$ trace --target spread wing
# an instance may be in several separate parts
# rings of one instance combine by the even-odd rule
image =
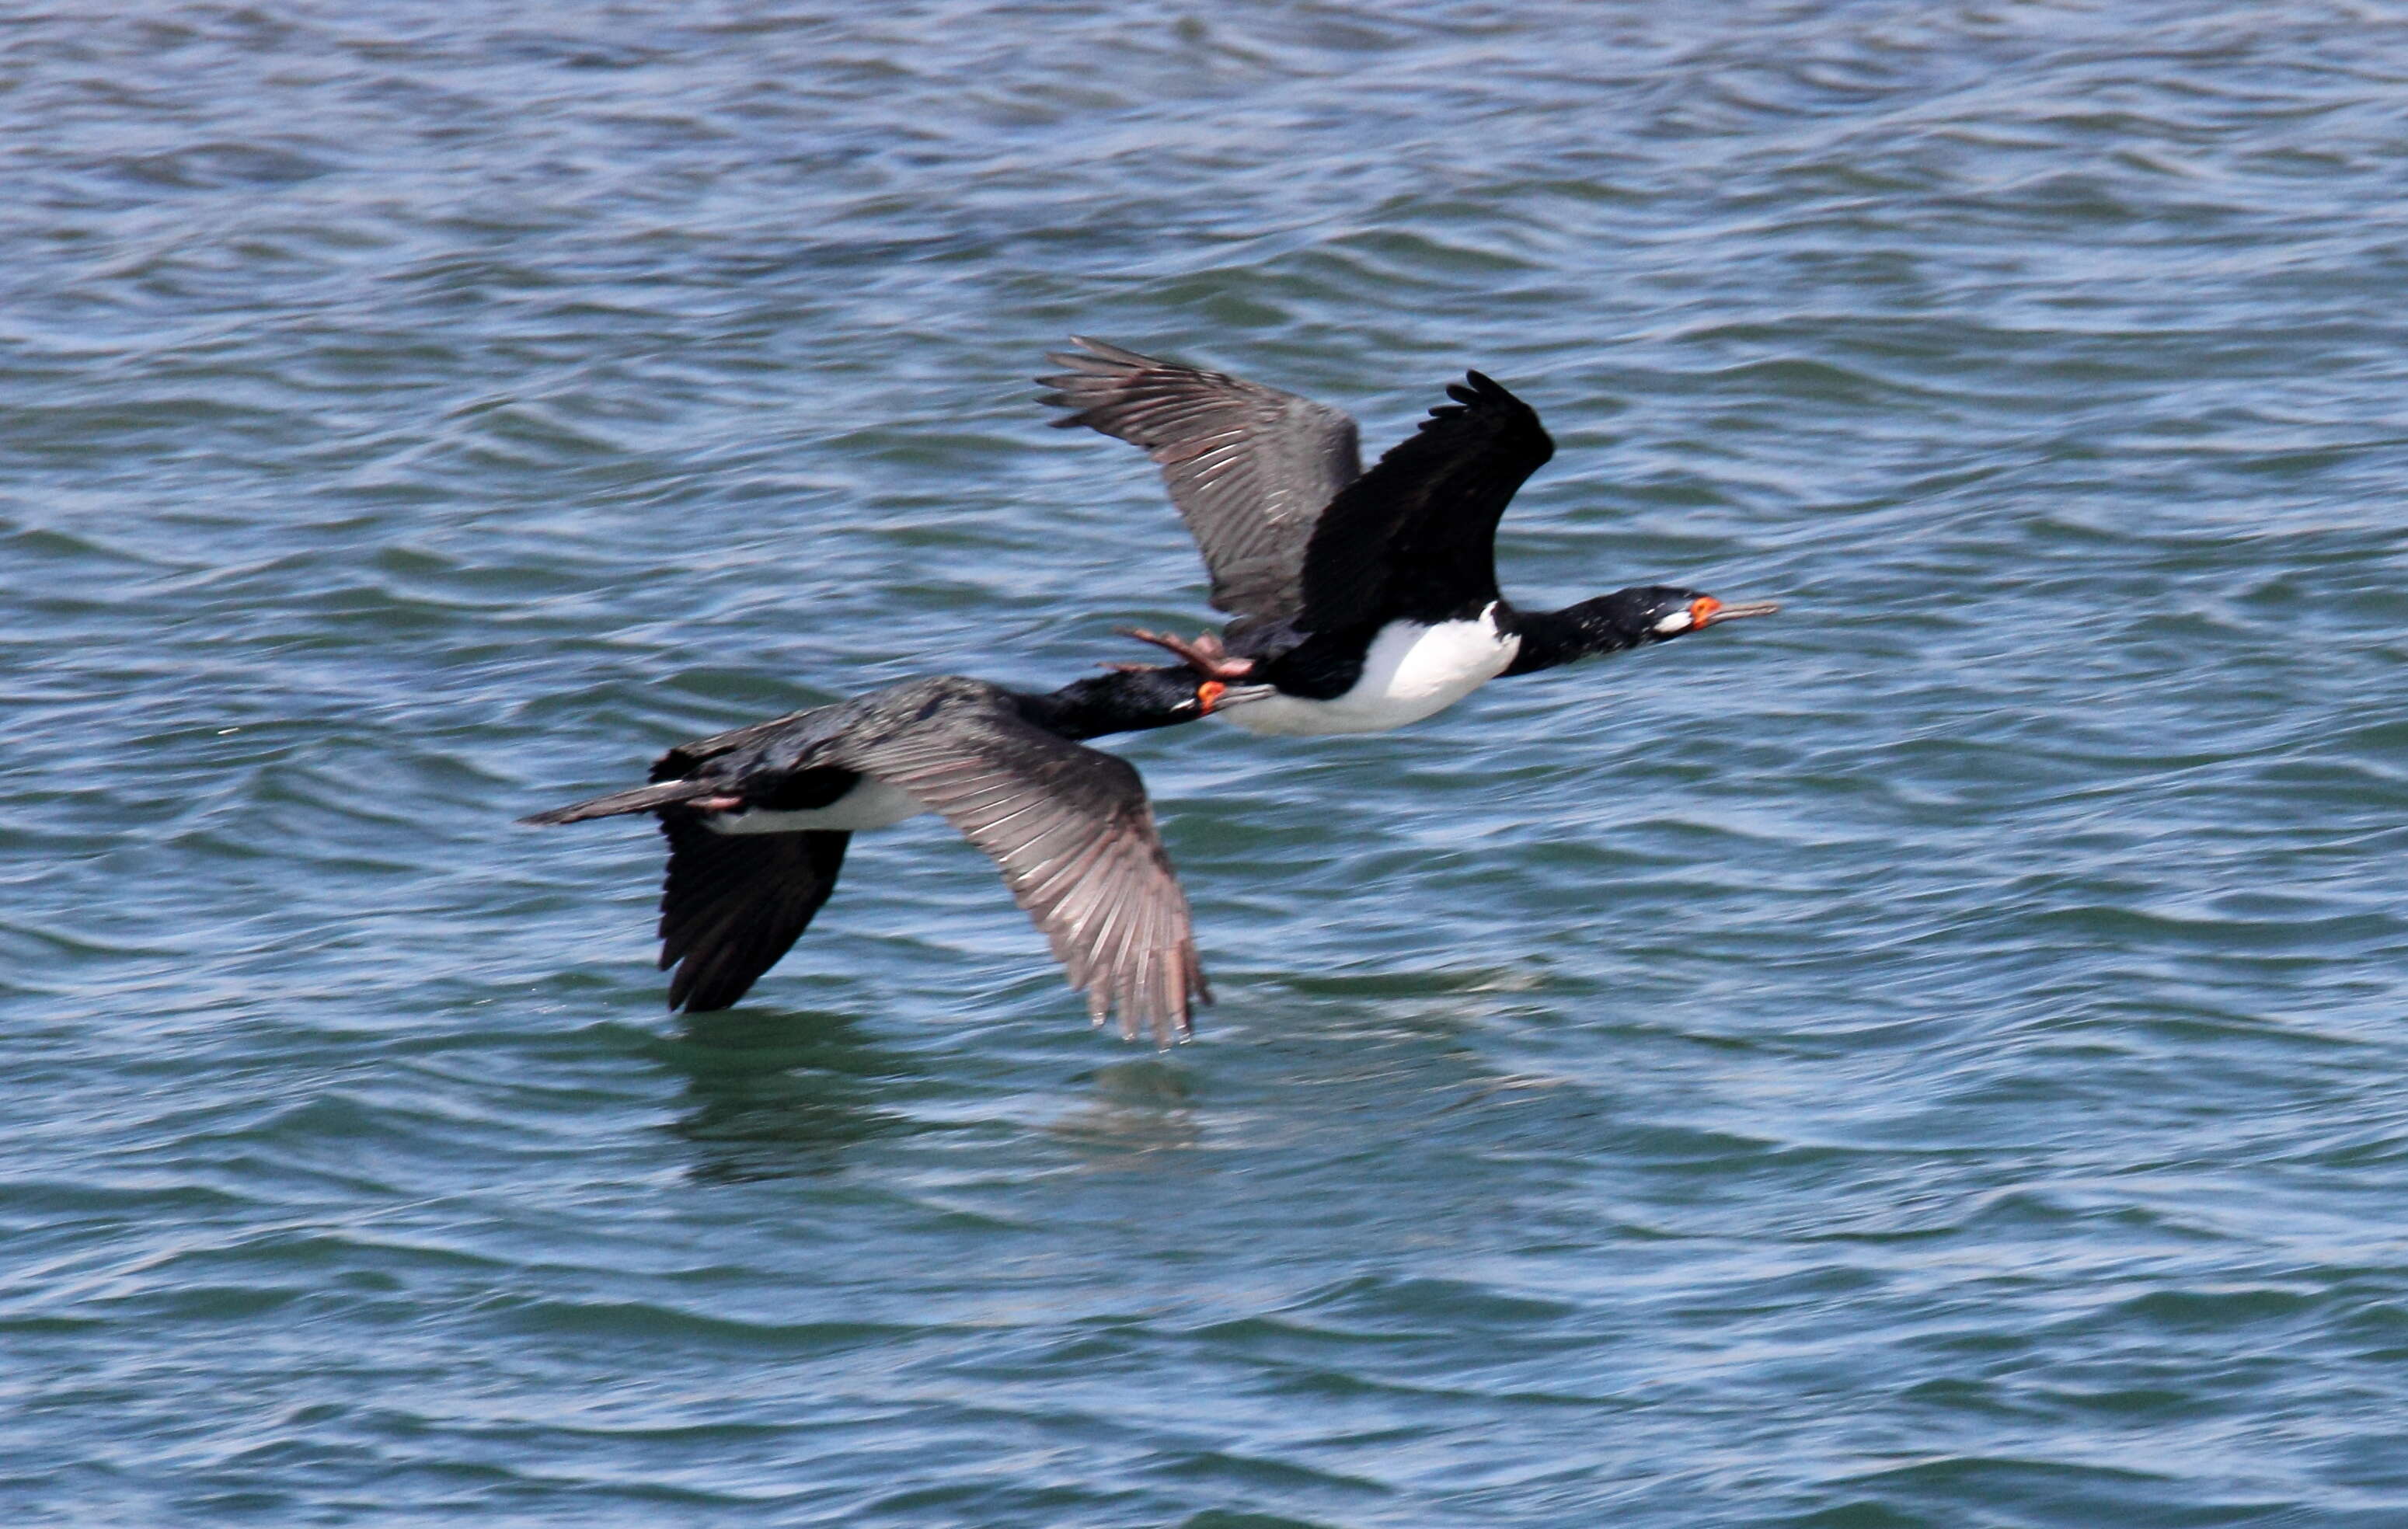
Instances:
[[[1447,619],[1498,599],[1493,542],[1499,518],[1521,484],[1554,454],[1554,445],[1534,410],[1492,379],[1473,370],[1447,391],[1455,403],[1435,407],[1418,430],[1340,493],[1319,519],[1302,562],[1302,607],[1297,624],[1313,632],[1339,631],[1397,613],[1431,621]]]
[[[662,969],[676,967],[667,995],[670,1007],[695,1012],[728,1008],[785,954],[832,893],[851,837],[847,831],[820,831],[761,835],[726,835],[708,829],[691,813],[672,812],[661,823],[670,848],[659,921]]]
[[[1055,390],[1043,402],[1074,411],[1053,422],[1058,427],[1083,425],[1137,445],[1158,464],[1170,496],[1202,553],[1211,579],[1211,604],[1233,614],[1282,621],[1297,611],[1305,549],[1316,521],[1340,490],[1361,474],[1356,422],[1341,410],[1230,376],[1148,357],[1096,340],[1073,336],[1082,352],[1053,352],[1048,359],[1070,370],[1038,380]]]
[[[939,813],[997,863],[1015,899],[1046,936],[1071,985],[1085,992],[1096,1024],[1117,1008],[1124,1035],[1133,1038],[1143,1022],[1160,1044],[1190,1032],[1192,1001],[1211,999],[1194,945],[1188,905],[1157,835],[1140,778],[1125,760],[1053,736],[1022,719],[998,692],[980,697],[955,696],[890,730],[871,730],[833,746],[828,759],[903,789]]]

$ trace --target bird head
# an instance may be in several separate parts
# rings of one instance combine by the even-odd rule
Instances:
[[[1608,623],[1633,646],[1663,641],[1739,618],[1770,614],[1779,610],[1779,605],[1768,601],[1729,603],[1694,590],[1666,586],[1643,586],[1617,592],[1599,600]]]

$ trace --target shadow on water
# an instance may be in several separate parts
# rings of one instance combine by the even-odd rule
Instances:
[[[699,1180],[726,1182],[839,1171],[846,1148],[906,1128],[902,1117],[879,1106],[881,1090],[918,1072],[906,1053],[873,1046],[849,1016],[825,1013],[736,1010],[681,1017],[677,1034],[658,1045],[655,1056],[685,1075],[692,1107],[666,1128],[702,1151],[690,1175]]]

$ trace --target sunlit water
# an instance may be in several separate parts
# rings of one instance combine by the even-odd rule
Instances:
[[[2380,6],[1428,5],[384,6],[325,4],[76,7],[2,21],[0,569],[8,772],[0,1106],[0,1503],[10,1524],[1155,1526],[2038,1526],[2408,1523],[2407,841],[2408,28]],[[1787,604],[1781,618],[1491,690],[1405,734],[1297,742],[1202,726],[1135,737],[1223,1001],[1167,1056],[1096,1035],[986,862],[932,820],[863,838],[822,924],[738,1011],[671,1020],[647,937],[659,850],[640,823],[532,833],[515,816],[623,781],[674,739],[931,671],[1050,686],[1129,651],[1111,628],[1204,622],[1196,560],[1135,451],[1045,425],[1027,379],[1072,330],[1226,365],[1354,408],[1376,450],[1477,364],[1540,406],[1561,448],[1505,522],[1505,585],[1533,606],[1659,579]]]

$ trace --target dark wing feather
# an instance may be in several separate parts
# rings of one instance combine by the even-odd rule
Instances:
[[[838,830],[767,835],[727,835],[712,831],[688,813],[673,813],[662,819],[670,851],[661,907],[661,968],[676,967],[668,993],[669,1007],[702,1012],[731,1007],[792,947],[834,889],[851,835]]]
[[[1318,632],[1340,631],[1398,613],[1433,622],[1474,611],[1497,598],[1493,538],[1500,517],[1520,485],[1553,455],[1554,446],[1534,410],[1492,379],[1474,370],[1447,391],[1455,403],[1436,407],[1421,427],[1339,495],[1319,520],[1303,560],[1301,628]]]
[[[1305,549],[1316,520],[1340,490],[1361,474],[1356,423],[1343,411],[1240,379],[1146,356],[1093,339],[1072,336],[1083,351],[1052,353],[1048,359],[1070,370],[1038,380],[1054,390],[1042,401],[1074,412],[1052,422],[1061,428],[1082,424],[1139,446],[1159,464],[1169,494],[1201,551],[1211,578],[1211,604],[1235,614],[1280,622],[1297,610]]]
[[[1099,1025],[1116,1008],[1125,1036],[1149,1025],[1159,1044],[1191,1031],[1193,1000],[1211,998],[1194,945],[1189,907],[1159,839],[1140,776],[1125,761],[1047,733],[1023,719],[999,691],[982,696],[960,695],[900,726],[846,739],[830,750],[830,759],[906,790],[946,819],[997,864],[1015,899],[1046,936],[1071,985],[1086,993],[1091,1015]]]

